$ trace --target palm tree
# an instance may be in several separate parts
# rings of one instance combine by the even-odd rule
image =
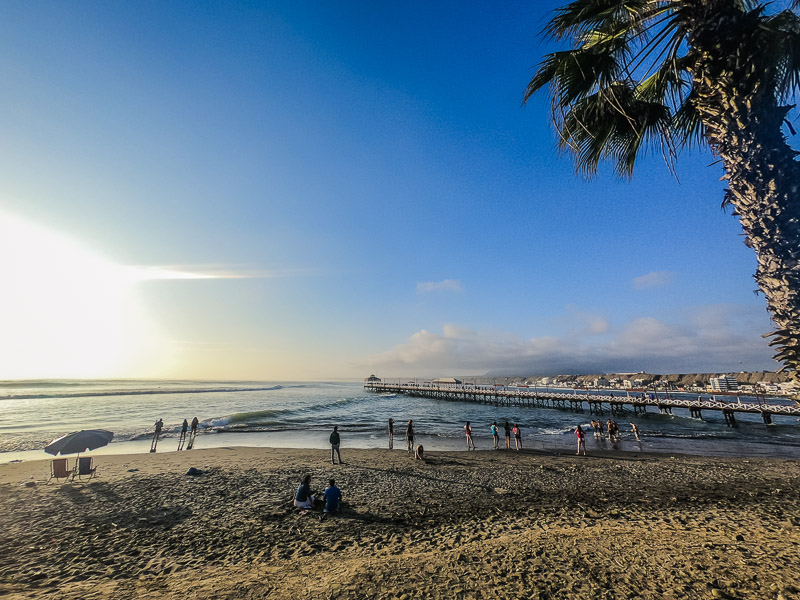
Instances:
[[[800,18],[796,13],[800,0],[779,11],[752,0],[575,0],[555,11],[543,34],[569,45],[568,49],[546,55],[526,90],[524,102],[546,85],[551,89],[553,115],[561,148],[573,152],[577,171],[592,175],[602,159],[612,161],[619,176],[631,177],[637,155],[648,147],[659,147],[670,169],[677,150],[694,144],[707,143],[724,167],[727,185],[722,206],[732,206],[745,232],[745,243],[756,251],[758,266],[754,279],[765,296],[776,330],[766,336],[777,349],[776,359],[800,381],[800,166],[795,159],[798,153],[787,144],[783,126],[795,133],[786,117],[790,107],[785,105],[800,88]]]

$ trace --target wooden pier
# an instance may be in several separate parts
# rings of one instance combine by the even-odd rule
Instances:
[[[532,407],[566,409],[582,413],[587,406],[589,414],[604,415],[604,404],[612,415],[624,411],[627,404],[635,414],[645,414],[648,408],[656,409],[663,414],[671,414],[673,408],[687,408],[693,418],[702,418],[702,411],[709,410],[721,411],[727,426],[736,427],[735,413],[751,413],[760,414],[765,424],[772,424],[772,415],[780,415],[800,417],[800,406],[758,402],[727,402],[714,399],[683,399],[666,397],[616,396],[601,393],[595,394],[573,392],[563,392],[517,389],[468,385],[442,385],[409,383],[405,384],[369,381],[363,385],[367,391],[395,393],[438,399],[491,404],[502,406]]]

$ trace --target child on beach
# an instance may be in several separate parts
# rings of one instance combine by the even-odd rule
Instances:
[[[516,451],[522,450],[521,430],[517,423],[514,424],[512,431],[514,434],[515,441]]]
[[[420,460],[424,462],[425,462],[423,446],[421,444],[417,446],[415,453],[415,460]]]
[[[639,432],[638,428],[635,423],[631,422],[630,423],[631,427],[637,441],[641,441],[640,439]]]
[[[496,421],[491,425],[491,431],[493,438],[493,449],[498,451],[499,447],[499,434],[498,427]]]
[[[472,430],[470,424],[470,422],[466,422],[466,424],[464,427],[466,434],[467,446],[468,452],[470,449],[475,450],[474,442],[472,436]]]
[[[576,454],[579,455],[581,454],[581,449],[583,449],[583,455],[586,456],[585,434],[582,428],[579,424],[576,428],[575,433],[577,438],[578,446],[578,450]]]
[[[324,513],[329,514],[338,511],[342,495],[340,488],[336,487],[334,478],[329,480],[329,485],[325,490],[323,494],[326,502],[324,510]]]

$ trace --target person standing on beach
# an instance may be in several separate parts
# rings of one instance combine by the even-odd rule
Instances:
[[[163,421],[160,417],[154,424],[154,434],[152,439],[150,452],[155,453],[160,433],[163,427]]]
[[[389,449],[392,450],[393,448],[393,438],[394,428],[393,419],[389,417],[388,424]]]
[[[336,487],[334,479],[329,479],[329,486],[324,490],[323,494],[326,504],[324,509],[324,513],[329,514],[338,511],[342,495],[340,488]]]
[[[521,429],[517,423],[514,423],[512,431],[514,435],[515,439],[516,452],[522,449]]]
[[[493,438],[493,449],[498,451],[499,447],[499,434],[498,427],[496,421],[491,425],[491,431]]]
[[[475,450],[475,446],[472,435],[472,431],[469,420],[464,427],[466,434],[467,446],[468,452],[470,449]]]
[[[409,420],[407,426],[406,433],[405,431],[405,436],[407,443],[407,451],[410,455],[414,451],[413,446],[414,440],[414,436],[413,425],[412,420]]]
[[[331,463],[336,465],[334,458],[334,452],[338,456],[339,464],[343,464],[341,459],[340,448],[340,436],[338,432],[338,426],[334,426],[333,432],[330,434],[329,441],[331,445]]]
[[[509,450],[511,449],[511,428],[509,423],[506,419],[504,426],[505,439],[506,449]]]
[[[186,447],[187,450],[191,450],[193,447],[199,423],[199,419],[195,416],[191,423],[190,435],[188,443]]]
[[[182,450],[183,446],[186,441],[187,433],[189,426],[188,421],[184,418],[180,435],[177,449],[178,451]]]
[[[579,455],[581,454],[581,448],[583,451],[583,455],[586,456],[585,434],[581,426],[579,424],[576,428],[575,433],[577,438],[578,446],[578,450],[576,454]]]

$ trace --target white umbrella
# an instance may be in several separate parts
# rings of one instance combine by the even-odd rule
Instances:
[[[83,430],[67,434],[52,441],[43,450],[51,455],[60,455],[79,453],[105,446],[110,442],[114,435],[111,431],[97,429],[95,430]]]

